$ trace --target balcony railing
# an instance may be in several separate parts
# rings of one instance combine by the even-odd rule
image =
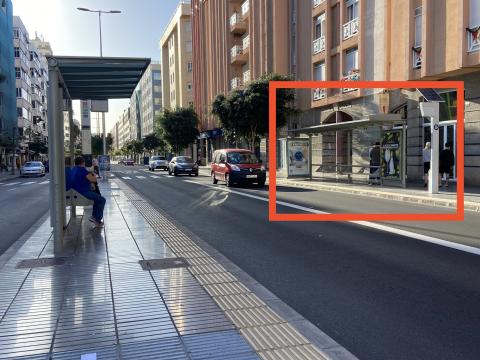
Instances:
[[[240,34],[240,35],[246,32],[247,28],[246,24],[242,17],[239,13],[235,12],[230,18],[230,31],[236,34]]]
[[[232,60],[239,55],[243,54],[243,47],[239,45],[234,45],[231,49],[231,58]]]
[[[241,11],[242,17],[244,17],[248,15],[249,11],[249,0],[247,0],[243,2],[241,6]]]
[[[246,51],[248,51],[250,44],[250,36],[248,35],[244,37],[242,41],[243,49],[244,53]]]
[[[247,70],[243,72],[243,84],[247,84],[251,79],[250,77],[251,73],[250,70]]]
[[[480,50],[480,25],[472,28],[467,28],[468,46],[468,52],[472,52]]]
[[[356,69],[352,70],[350,70],[347,74],[342,77],[342,81],[359,81],[360,79],[360,71]],[[345,93],[353,91],[358,90],[358,88],[342,88],[342,92]]]
[[[413,68],[416,69],[417,69],[421,68],[422,62],[422,47],[420,46],[415,46],[417,47],[412,47],[413,64]]]
[[[313,6],[314,8],[318,6],[326,0],[313,0]]]
[[[231,48],[231,63],[234,65],[242,65],[246,63],[248,59],[248,47],[246,48],[245,49],[243,45],[236,45]]]
[[[230,86],[231,84],[231,90],[234,90],[242,86],[242,79],[239,77],[234,77],[236,78],[232,78],[231,81]]]
[[[343,40],[345,40],[357,34],[358,33],[359,23],[359,18],[356,18],[348,22],[343,25]]]
[[[325,50],[325,36],[323,35],[320,37],[313,41],[313,54],[316,54],[321,52]]]
[[[318,88],[313,90],[313,100],[316,101],[322,99],[326,97],[326,89],[324,88]]]

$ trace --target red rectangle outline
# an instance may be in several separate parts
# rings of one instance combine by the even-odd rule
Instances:
[[[393,89],[430,88],[445,88],[456,89],[457,93],[457,153],[456,157],[457,175],[457,205],[455,213],[439,214],[425,213],[421,214],[407,213],[363,213],[313,214],[290,214],[284,213],[280,214],[276,212],[276,89],[344,88],[346,81],[270,81],[269,86],[269,221],[276,221],[464,221],[464,81],[355,81],[355,88],[382,88]]]

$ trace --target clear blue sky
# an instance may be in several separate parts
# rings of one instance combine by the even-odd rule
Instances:
[[[99,55],[98,17],[96,14],[78,11],[76,7],[83,7],[95,10],[121,10],[122,14],[106,14],[102,16],[103,55],[108,56],[133,57],[149,57],[153,60],[160,60],[159,41],[179,2],[175,0],[12,0],[14,14],[21,17],[32,39],[35,35],[35,31],[51,44],[54,54],[61,55],[94,56]],[[110,101],[110,111],[107,115],[107,133],[123,110],[128,104],[127,100]],[[92,126],[95,126],[95,117],[92,113]],[[79,118],[78,112],[75,117]]]

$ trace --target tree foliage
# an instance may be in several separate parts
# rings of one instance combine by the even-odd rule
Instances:
[[[103,139],[101,135],[92,135],[91,138],[91,144],[92,154],[93,156],[97,156],[102,155],[103,151]]]
[[[232,91],[228,96],[221,94],[217,95],[212,104],[212,113],[217,116],[227,137],[231,140],[236,138],[243,139],[254,149],[259,136],[265,136],[268,132],[269,106],[269,81],[284,81],[291,80],[289,77],[276,74],[267,74],[249,83],[245,89]],[[277,112],[276,122],[277,128],[285,126],[288,116],[297,112],[293,105],[295,97],[295,93],[293,89],[279,89],[276,94]]]
[[[178,108],[174,110],[165,109],[162,115],[158,118],[156,120],[163,131],[163,136],[164,138],[177,154],[182,150],[186,148],[195,141],[199,134],[197,127],[198,127],[198,118],[193,108]]]

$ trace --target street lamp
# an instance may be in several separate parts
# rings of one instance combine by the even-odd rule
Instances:
[[[102,40],[101,18],[101,14],[118,14],[122,12],[118,10],[101,11],[103,10],[93,10],[86,8],[81,7],[77,7],[77,10],[82,11],[89,12],[98,13],[99,21],[99,31],[100,53],[100,57],[103,57]],[[103,149],[103,153],[105,156],[107,152],[106,149],[106,139],[105,118],[105,114],[106,113],[102,112],[102,117]]]

